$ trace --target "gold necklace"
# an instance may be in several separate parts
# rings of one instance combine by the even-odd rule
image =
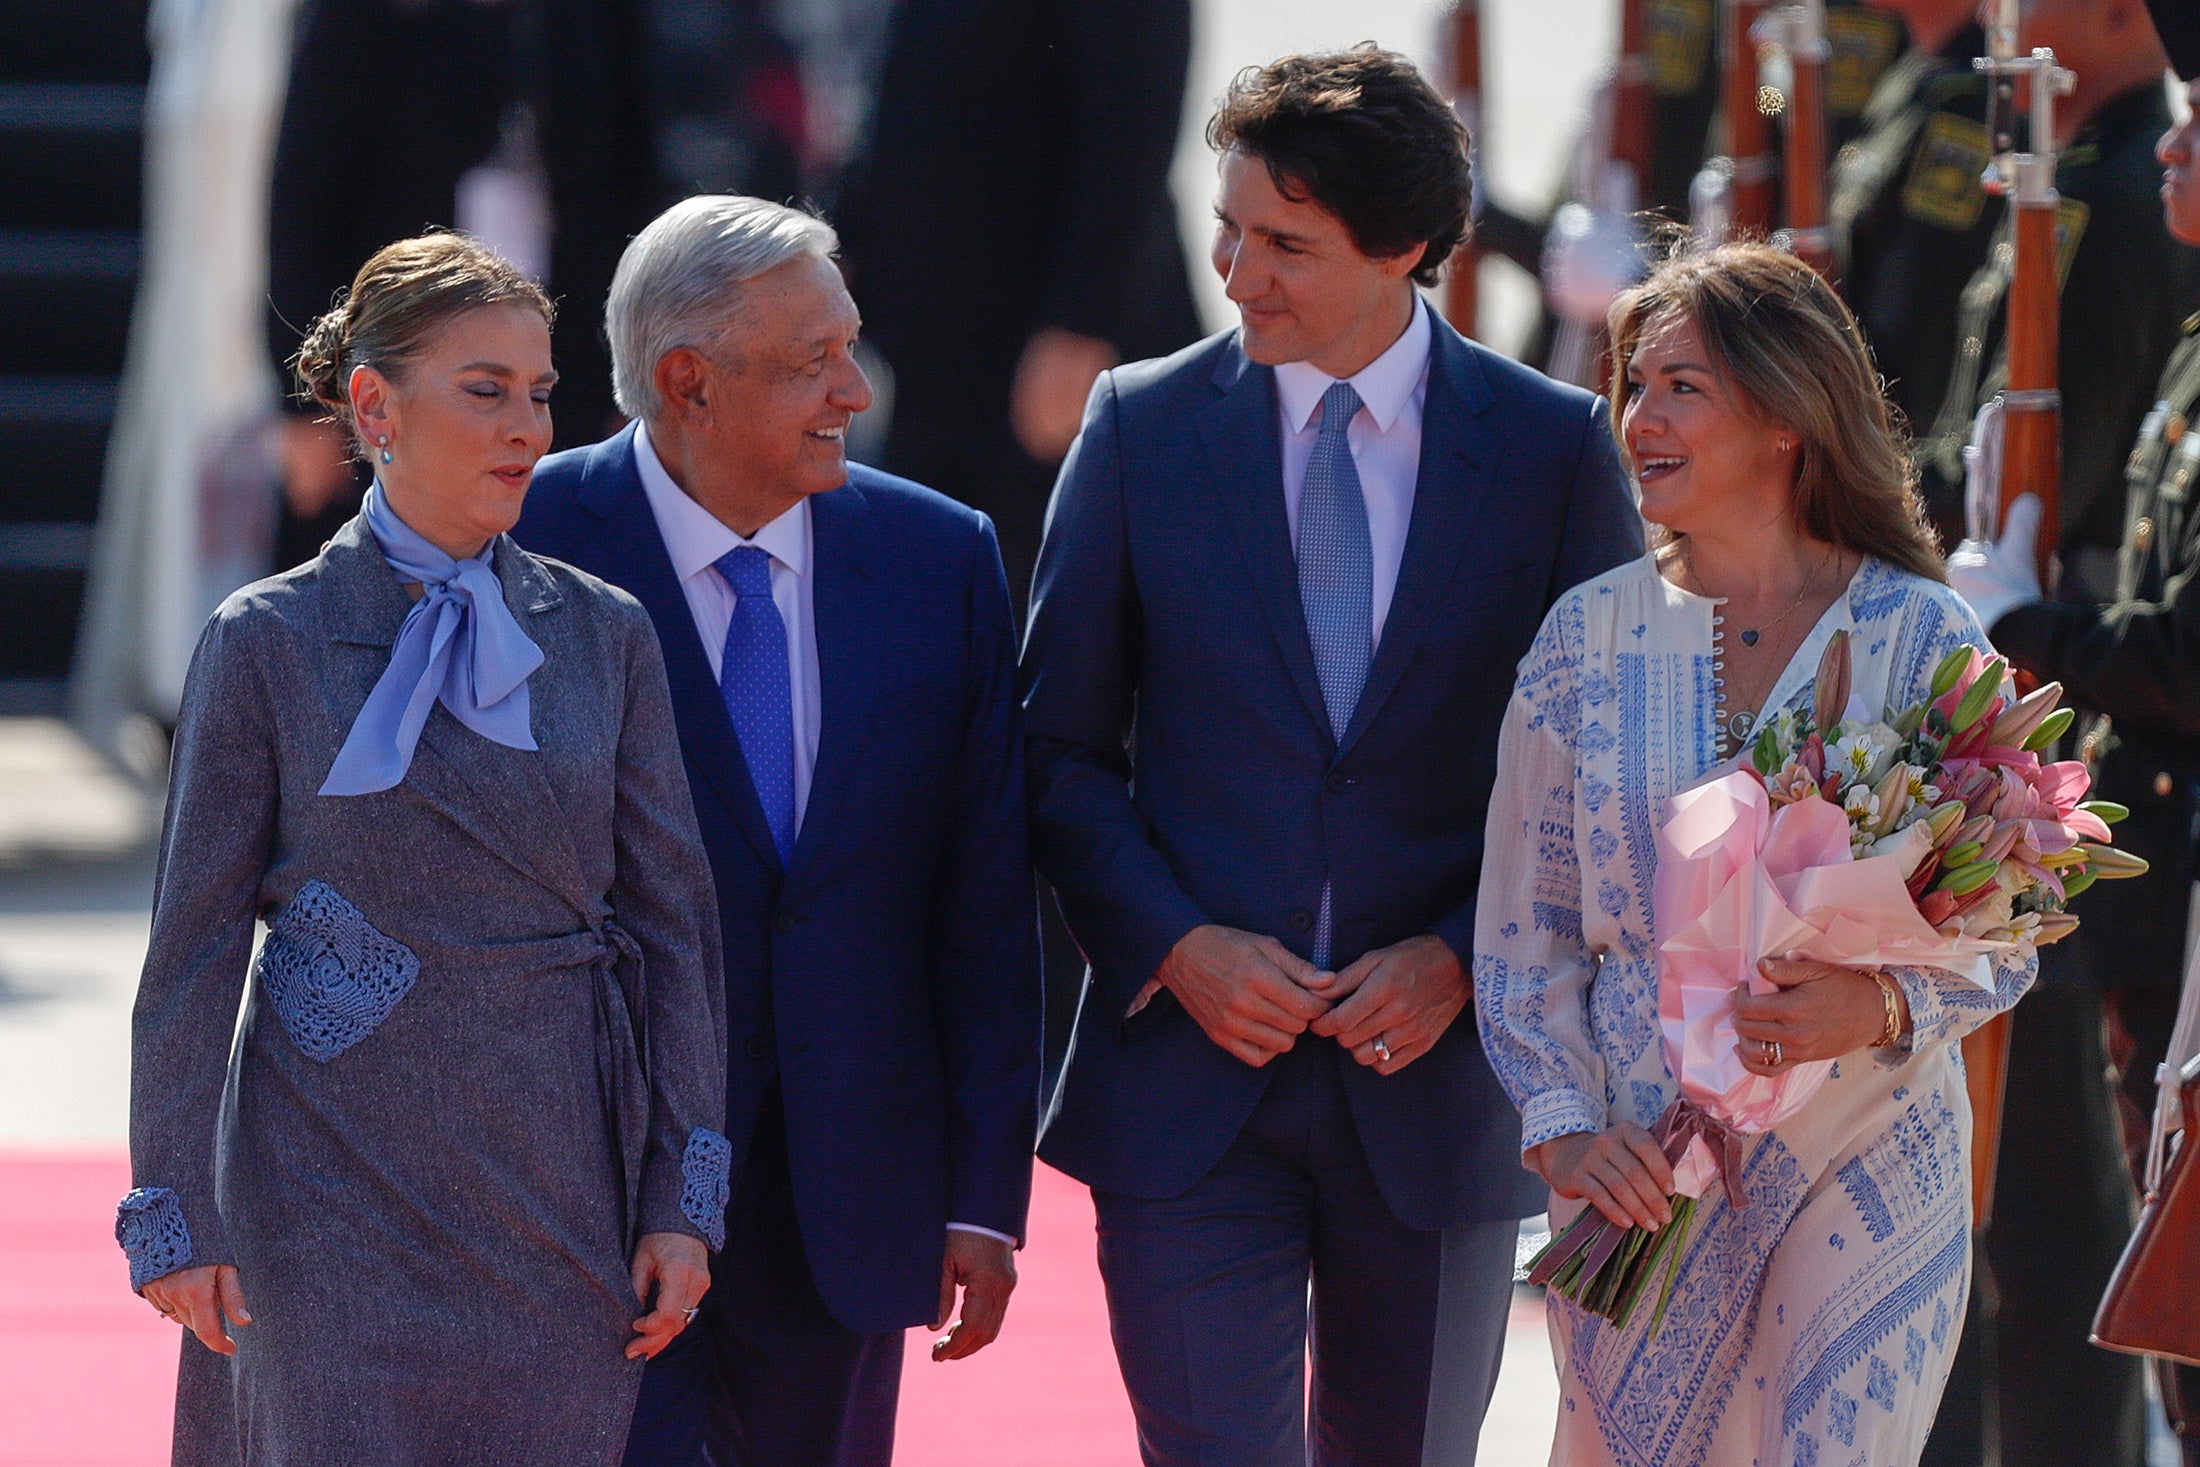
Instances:
[[[1824,559],[1811,569],[1793,601],[1773,619],[1757,627],[1741,629],[1738,634],[1746,647],[1755,647],[1766,633],[1782,624],[1803,604],[1824,572],[1839,556],[1839,547],[1835,545]],[[1729,751],[1745,745],[1754,729],[1759,711],[1749,705],[1733,709],[1718,730]],[[1694,570],[1692,553],[1684,541],[1683,554],[1688,575],[1708,594],[1708,588]],[[1725,615],[1715,605],[1713,615],[1718,622],[1725,623]],[[1759,700],[1771,690],[1767,687],[1759,690]],[[1778,677],[1780,669],[1774,669],[1774,682]],[[1724,660],[1722,655],[1719,661],[1721,672]],[[1722,604],[1725,598],[1713,598]]]

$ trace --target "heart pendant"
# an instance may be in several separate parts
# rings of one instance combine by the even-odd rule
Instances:
[[[1739,636],[1745,646],[1754,647],[1760,639],[1761,631],[1753,628],[1740,631]]]

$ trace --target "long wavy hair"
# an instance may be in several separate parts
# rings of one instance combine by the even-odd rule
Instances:
[[[1938,541],[1923,508],[1899,415],[1890,405],[1855,317],[1827,281],[1795,256],[1761,243],[1736,243],[1676,254],[1615,300],[1608,314],[1612,368],[1609,398],[1616,433],[1630,394],[1626,367],[1640,339],[1657,323],[1678,318],[1694,325],[1714,373],[1755,420],[1789,427],[1799,438],[1791,506],[1795,522],[1807,535],[1938,582],[1946,579]],[[1655,544],[1671,544],[1685,537],[1653,527]]]

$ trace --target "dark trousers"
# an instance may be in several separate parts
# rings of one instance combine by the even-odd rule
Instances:
[[[2090,1322],[2135,1218],[2114,1104],[2099,996],[2085,987],[2042,984],[2014,1008],[2009,1074],[1992,1223],[1980,1241],[1978,1278],[1963,1337],[1923,1461],[1926,1467],[2140,1467],[2145,1462],[2143,1361],[2089,1344]]]
[[[712,1285],[695,1322],[648,1365],[624,1459],[628,1467],[890,1467],[904,1333],[859,1334],[833,1319],[818,1294],[801,1239],[791,1189],[784,1119],[775,1088],[758,1115],[748,1155],[729,1207],[726,1247],[712,1262]]]
[[[1306,1036],[1276,1066],[1268,1091],[1236,1141],[1208,1176],[1177,1197],[1159,1201],[1096,1191],[1099,1257],[1117,1355],[1138,1424],[1141,1452],[1151,1467],[1408,1467],[1421,1461],[1441,1275],[1442,1233],[1408,1229],[1396,1219],[1376,1188],[1347,1107],[1338,1066],[1350,1062],[1332,1041]],[[1313,1367],[1309,1429],[1304,1368],[1310,1344]]]

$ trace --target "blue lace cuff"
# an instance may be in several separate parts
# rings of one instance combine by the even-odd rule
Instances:
[[[726,1137],[705,1127],[692,1130],[682,1158],[683,1187],[680,1200],[682,1214],[701,1234],[714,1251],[724,1248],[725,1216],[730,1197],[731,1144]]]
[[[141,1290],[145,1284],[190,1265],[194,1251],[180,1202],[176,1192],[164,1187],[140,1188],[130,1191],[118,1205],[115,1234],[130,1263],[130,1282],[133,1290]]]

